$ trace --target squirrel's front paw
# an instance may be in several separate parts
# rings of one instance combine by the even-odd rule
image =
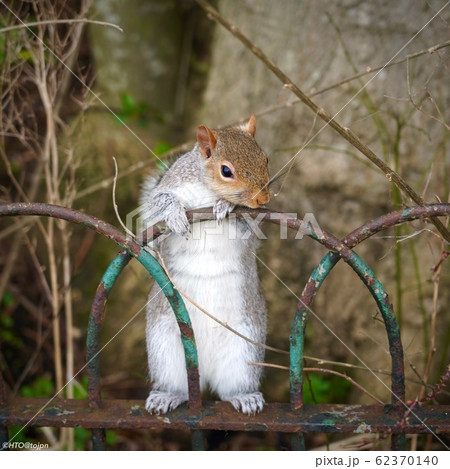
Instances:
[[[185,212],[182,208],[176,215],[172,215],[166,218],[165,222],[168,228],[173,232],[179,235],[185,236],[189,233],[190,225]]]
[[[154,211],[153,218],[164,221],[167,227],[174,233],[184,236],[188,234],[190,226],[184,207],[176,195],[171,192],[162,192],[155,195],[153,199]]]
[[[228,214],[234,209],[235,205],[228,201],[224,199],[219,199],[214,205],[213,209],[213,213],[215,217],[219,222],[223,221]]]

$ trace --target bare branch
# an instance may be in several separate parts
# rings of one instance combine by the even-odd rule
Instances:
[[[116,190],[116,184],[118,176],[118,168],[116,159],[113,155],[113,159],[115,167],[115,174],[113,182],[113,189],[112,194],[113,202],[113,206],[116,217],[119,223],[127,234],[131,236],[134,239],[136,239],[136,235],[131,231],[127,228],[127,227],[122,221],[118,210],[118,206],[116,202],[116,196],[115,198]]]
[[[379,404],[384,405],[384,402],[379,399],[358,383],[350,377],[345,374],[332,370],[328,369],[318,368],[305,367],[303,370],[306,372],[317,372],[331,374],[338,376],[348,381],[353,385],[379,403]],[[250,365],[267,367],[272,368],[280,369],[284,370],[289,371],[289,368],[281,365],[267,363],[257,362],[249,362]]]
[[[450,41],[446,41],[408,55],[401,59],[396,60],[384,65],[373,67],[369,66],[364,70],[346,78],[318,90],[312,89],[308,95],[311,98],[320,95],[363,77],[397,65],[402,64],[411,60],[427,54],[431,54],[435,53],[439,50],[450,46]],[[295,105],[303,101],[299,99],[295,99],[291,101],[269,107],[255,114],[257,118],[281,109]]]
[[[123,29],[116,24],[100,21],[85,19],[61,19],[59,20],[45,20],[34,22],[18,24],[5,27],[0,29],[0,33],[4,33],[10,31],[20,29],[27,29],[38,26],[56,24],[64,24],[83,23],[87,23],[94,24],[107,27],[111,27],[123,33]]]
[[[251,51],[257,58],[261,60],[284,85],[285,88],[290,90],[306,105],[326,123],[323,128],[328,125],[336,131],[353,146],[356,148],[379,168],[385,175],[388,180],[393,182],[396,186],[418,205],[423,205],[424,201],[400,175],[393,170],[366,145],[360,139],[351,129],[342,126],[330,115],[317,105],[301,90],[291,80],[261,49],[251,41],[234,25],[230,23],[215,9],[205,0],[195,0],[207,12],[209,17],[222,25],[233,35],[243,43],[245,47]],[[432,221],[438,230],[445,239],[450,242],[450,233],[446,227],[437,219],[433,219]]]

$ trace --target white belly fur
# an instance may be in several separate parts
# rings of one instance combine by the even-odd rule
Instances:
[[[167,266],[174,282],[185,294],[203,309],[239,332],[247,336],[252,335],[252,331],[248,328],[244,294],[250,294],[243,289],[243,269],[242,250],[253,247],[253,240],[238,239],[248,230],[245,224],[239,223],[236,231],[232,225],[234,221],[225,220],[218,228],[216,220],[198,223],[196,229],[194,226],[187,240],[175,234],[166,239],[162,251],[167,260]],[[185,301],[196,338],[202,388],[211,383],[213,387],[218,367],[222,368],[227,361],[231,359],[230,367],[237,366],[236,373],[242,374],[241,364],[232,359],[229,352],[233,350],[233,356],[248,355],[248,343],[231,332],[206,315],[186,299]]]

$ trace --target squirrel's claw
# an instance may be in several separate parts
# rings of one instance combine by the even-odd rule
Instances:
[[[213,213],[215,217],[219,222],[219,223],[223,221],[230,212],[234,209],[235,205],[228,201],[224,199],[219,199],[214,205],[213,209]]]
[[[150,392],[150,393],[146,401],[145,407],[148,412],[152,414],[157,415],[164,414],[176,408],[182,403],[188,400],[187,395],[164,392],[154,390]]]
[[[226,399],[232,404],[235,409],[245,414],[250,415],[254,415],[262,410],[265,402],[263,396],[261,392],[253,392],[255,393],[243,394],[238,394]]]
[[[186,215],[185,208],[174,193],[169,191],[167,192],[162,192],[156,195],[153,199],[153,211],[152,215],[155,219],[164,221],[169,229],[173,232],[179,235],[185,236],[189,233],[190,225]]]
[[[184,211],[177,217],[168,217],[166,220],[166,224],[169,229],[173,232],[179,235],[184,236],[188,234],[190,229],[190,225],[188,220]]]

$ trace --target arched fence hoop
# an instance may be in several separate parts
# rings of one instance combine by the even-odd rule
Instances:
[[[414,207],[391,213],[373,220],[354,231],[342,241],[322,230],[320,238],[311,225],[287,215],[268,211],[235,210],[237,217],[251,216],[267,222],[282,223],[293,229],[302,229],[306,235],[319,242],[330,251],[315,269],[303,291],[295,314],[290,337],[290,378],[292,411],[294,415],[302,411],[303,361],[304,338],[306,323],[311,302],[327,275],[341,258],[350,265],[372,294],[382,315],[387,332],[392,363],[392,402],[394,410],[391,417],[400,422],[403,417],[399,411],[405,396],[403,353],[398,325],[388,295],[370,268],[352,249],[360,242],[388,227],[420,218],[450,215],[450,204],[434,204],[420,207]],[[189,386],[189,407],[183,421],[193,432],[193,445],[200,448],[202,439],[197,430],[201,429],[205,419],[205,409],[202,405],[199,386],[198,365],[194,334],[186,308],[180,295],[171,283],[160,264],[145,250],[143,241],[138,242],[111,225],[91,216],[69,208],[45,204],[16,204],[0,205],[0,216],[32,215],[53,217],[81,224],[116,242],[123,250],[113,261],[104,274],[94,299],[89,320],[87,342],[89,393],[89,407],[93,410],[106,410],[100,398],[98,355],[98,334],[103,320],[105,302],[117,278],[132,257],[136,258],[154,278],[168,299],[177,318],[184,347]],[[393,426],[392,422],[381,427],[397,430],[392,442],[393,449],[402,449],[404,445],[404,432],[408,429],[406,424]],[[104,434],[102,429],[111,427],[97,424],[86,428],[93,428],[94,447],[101,449],[104,445]],[[294,424],[286,425],[284,429],[296,434],[299,448],[303,446],[302,432],[309,427],[304,423],[296,426],[294,416]],[[0,425],[10,424],[11,414],[7,419],[1,412]],[[344,428],[341,422],[330,422],[333,429]],[[321,424],[311,431],[327,431],[326,425]],[[440,428],[441,422],[426,426],[428,430]],[[240,425],[233,425],[230,420],[228,430],[240,429]],[[263,428],[268,431],[270,425],[264,423]],[[36,423],[40,419],[35,416],[32,420]],[[183,420],[183,411],[179,411],[180,416]],[[380,428],[373,425],[374,432]],[[255,429],[250,424],[246,429]],[[196,211],[188,214],[191,218]],[[416,418],[423,423],[417,413]],[[200,213],[206,214],[203,208]],[[238,421],[242,416],[236,416]]]

